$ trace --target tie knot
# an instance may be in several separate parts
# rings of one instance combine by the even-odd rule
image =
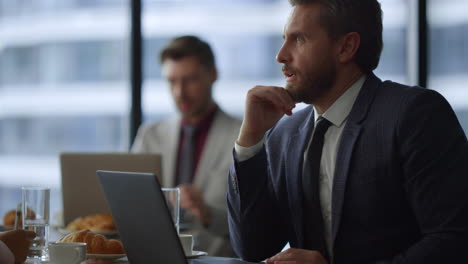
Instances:
[[[328,120],[322,117],[321,116],[318,120],[315,130],[314,134],[321,134],[325,132],[329,127],[332,123]]]
[[[193,125],[189,124],[185,124],[182,128],[185,135],[193,135],[195,133],[196,127]]]

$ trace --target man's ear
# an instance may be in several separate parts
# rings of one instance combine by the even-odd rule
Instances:
[[[340,38],[338,48],[339,46],[338,56],[338,60],[342,63],[346,63],[352,60],[355,56],[360,46],[360,35],[356,32],[349,32]]]

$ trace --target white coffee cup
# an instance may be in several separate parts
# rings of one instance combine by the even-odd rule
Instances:
[[[86,260],[86,243],[66,243],[58,242],[56,243],[49,243],[48,247],[50,262],[54,264],[78,264]]]
[[[190,234],[179,234],[179,236],[184,252],[186,256],[188,256],[192,255],[193,245],[193,236]]]

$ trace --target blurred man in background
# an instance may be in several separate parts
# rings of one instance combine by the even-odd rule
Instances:
[[[241,122],[222,111],[213,99],[212,92],[212,87],[218,76],[213,52],[207,43],[194,36],[182,36],[171,41],[160,53],[160,61],[162,65],[162,76],[167,79],[173,98],[178,110],[178,114],[171,118],[155,123],[143,125],[139,130],[132,149],[133,153],[160,153],[162,157],[162,186],[167,187],[179,186],[181,193],[181,205],[182,210],[181,229],[188,224],[195,237],[195,249],[206,251],[211,255],[222,256],[233,256],[229,240],[225,197],[227,189],[227,175],[230,162],[231,148],[238,134]]]

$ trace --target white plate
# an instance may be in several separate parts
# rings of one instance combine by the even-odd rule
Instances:
[[[186,258],[194,258],[202,256],[205,256],[209,254],[206,252],[201,251],[197,251],[193,250],[191,255],[187,255]]]
[[[100,234],[106,236],[114,236],[118,235],[118,232],[114,230],[115,231],[90,231],[96,234]],[[63,227],[58,227],[57,229],[60,234],[66,235],[70,233],[75,232],[67,229]]]
[[[126,256],[126,254],[87,254],[87,258],[89,259],[94,258],[99,259],[114,260],[122,258]]]

